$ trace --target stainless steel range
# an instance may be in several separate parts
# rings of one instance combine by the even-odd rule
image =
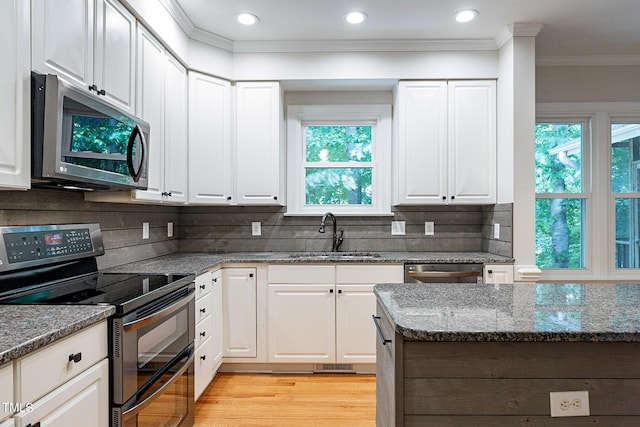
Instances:
[[[192,426],[194,421],[193,372],[194,345],[195,287],[193,275],[158,274],[125,274],[98,272],[96,257],[105,254],[99,224],[72,224],[36,226],[0,227],[0,304],[110,304],[116,306],[116,314],[109,319],[111,422],[112,427],[157,426],[160,419],[163,426],[181,427]]]

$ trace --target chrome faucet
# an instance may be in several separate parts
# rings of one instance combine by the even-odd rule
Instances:
[[[328,212],[323,215],[319,229],[320,234],[325,232],[325,222],[329,217],[332,221],[332,252],[336,252],[343,241],[344,230],[342,229],[339,230],[340,234],[338,235],[336,230],[337,224],[336,217],[330,212]]]

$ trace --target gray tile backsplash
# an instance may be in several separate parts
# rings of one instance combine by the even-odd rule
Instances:
[[[102,226],[106,255],[99,258],[99,268],[105,268],[176,252],[309,251],[331,251],[331,227],[324,235],[318,232],[321,217],[292,217],[284,215],[285,208],[264,206],[252,207],[179,207],[175,206],[85,202],[81,192],[36,189],[27,191],[0,191],[0,226],[17,225],[97,222]],[[427,206],[395,207],[393,217],[338,217],[338,227],[344,229],[344,242],[340,249],[348,251],[482,251],[505,256],[512,256],[512,204],[503,204],[492,206]],[[391,220],[406,222],[405,236],[391,236]],[[432,221],[435,225],[435,236],[424,236],[424,221]],[[254,220],[262,223],[262,236],[251,236],[251,224]],[[142,222],[150,222],[150,239],[142,239]],[[500,240],[492,239],[494,223],[500,223]],[[167,224],[170,220],[174,225],[174,237],[167,238]]]

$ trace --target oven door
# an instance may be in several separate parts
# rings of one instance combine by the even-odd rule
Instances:
[[[162,426],[181,426],[192,425],[183,422],[193,415],[193,368],[195,308],[195,294],[193,282],[184,287],[122,316],[114,316],[111,321],[111,376],[112,412],[114,417],[119,417],[119,424],[114,421],[113,426],[146,425],[135,420],[147,419],[148,414],[152,413],[158,416],[157,410],[161,407],[162,419],[168,419]],[[157,424],[157,417],[153,422]]]

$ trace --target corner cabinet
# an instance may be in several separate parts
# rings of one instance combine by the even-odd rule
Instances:
[[[231,87],[230,82],[200,73],[189,71],[189,145],[189,204],[230,204],[232,200],[232,176],[233,170],[231,158]]]
[[[238,82],[235,86],[236,111],[235,122],[235,178],[236,196],[232,203],[242,205],[284,205],[285,165],[284,134],[283,130],[284,124],[281,88],[278,82]]]
[[[21,0],[4,0],[0,4],[0,57],[4,58],[0,71],[0,125],[2,133],[0,156],[0,189],[30,189],[31,174],[30,169],[30,91],[31,73],[29,56],[30,46],[30,2]]]
[[[133,113],[135,108],[135,60],[136,18],[116,0],[34,0],[32,13],[33,43],[32,55],[33,69],[38,72],[56,74],[75,86],[92,92],[98,96],[104,96],[107,100],[123,110]]]
[[[398,181],[395,189],[394,204],[400,205],[423,204],[493,204],[496,200],[496,82],[491,80],[474,81],[414,81],[400,82],[395,90],[397,147],[395,168]]]

